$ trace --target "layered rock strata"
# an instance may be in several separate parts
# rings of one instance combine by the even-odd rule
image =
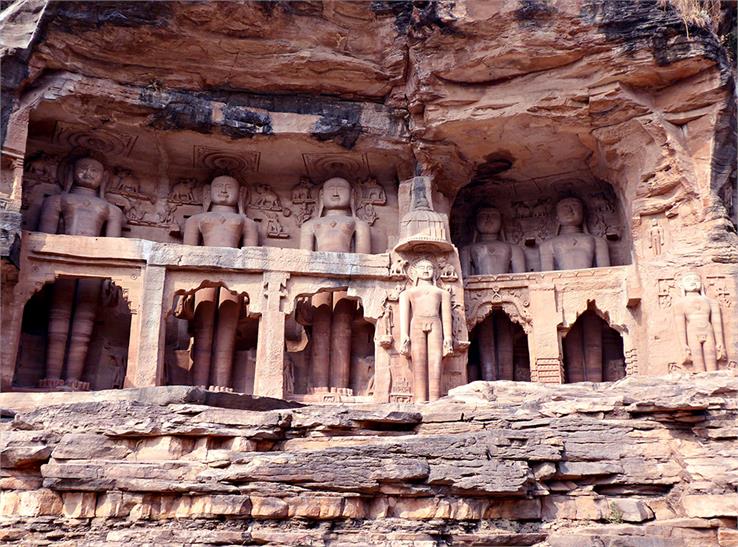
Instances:
[[[570,545],[699,546],[736,544],[738,457],[738,377],[731,371],[659,378],[629,378],[615,383],[554,386],[505,382],[477,382],[457,389],[439,402],[422,405],[307,406],[185,387],[167,387],[88,393],[57,393],[35,401],[27,394],[2,394],[1,540],[6,544],[122,545],[127,544],[187,545],[256,544],[315,545]]]

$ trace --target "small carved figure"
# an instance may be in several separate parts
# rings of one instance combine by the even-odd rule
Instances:
[[[587,232],[584,223],[584,206],[581,200],[573,197],[560,200],[556,206],[556,210],[559,227],[555,237],[542,243],[540,248],[541,266],[542,271],[576,269],[609,266],[610,260],[607,242],[603,239],[594,237]]]
[[[196,192],[197,180],[192,178],[182,178],[177,181],[172,188],[169,195],[169,201],[180,204],[197,204],[197,199]]]
[[[500,236],[502,232],[502,216],[498,209],[491,207],[483,207],[476,214],[476,230],[473,243],[463,248],[461,254],[462,271],[465,276],[498,274],[511,272],[518,273],[525,271],[525,257],[523,251],[519,246],[510,244],[500,240]]]
[[[444,281],[449,282],[454,282],[458,280],[458,275],[454,267],[448,260],[445,256],[440,256],[437,260],[438,266],[440,273],[439,278]]]
[[[683,276],[680,284],[683,291],[683,296],[674,302],[674,309],[677,333],[682,346],[684,363],[692,363],[695,372],[718,370],[718,362],[726,357],[724,347],[722,320],[719,304],[714,300],[705,296],[700,274],[691,271]]]
[[[351,325],[356,309],[356,303],[346,298],[344,292],[324,292],[312,296],[312,365],[311,382],[314,389],[319,390],[331,389],[338,390],[348,390],[351,354]],[[370,233],[368,224],[356,217],[353,205],[353,192],[350,184],[344,178],[331,178],[324,183],[319,195],[318,217],[303,224],[301,228],[301,248],[318,251],[371,253]]]
[[[81,380],[99,303],[101,279],[85,279],[59,278],[54,284],[49,321],[45,379],[41,381],[42,387],[55,388],[65,383],[74,389],[89,389],[89,384]],[[71,169],[60,169],[65,192],[46,198],[43,203],[38,231],[55,234],[60,232],[60,220],[63,227],[61,233],[70,235],[119,237],[124,223],[124,213],[117,207],[106,201],[104,193],[105,168],[101,161],[90,156],[77,158],[71,165]],[[64,369],[66,380],[61,378]]]
[[[249,205],[254,208],[257,209],[269,211],[282,211],[282,208],[280,200],[277,194],[267,185],[262,184],[254,187],[254,191]]]
[[[411,277],[414,281],[414,286],[403,291],[400,297],[401,354],[410,357],[413,373],[413,390],[415,402],[435,400],[441,397],[442,381],[442,359],[453,352],[451,296],[449,292],[436,286],[434,265],[429,259],[421,259],[413,265]]]
[[[223,287],[200,288],[194,295],[192,319],[194,323],[194,342],[192,350],[193,365],[192,370],[194,385],[208,385],[217,390],[230,390],[237,323],[244,303],[242,298]],[[238,180],[229,176],[219,176],[212,181],[204,205],[204,212],[186,219],[183,244],[223,247],[256,246],[258,242],[258,234],[255,222],[247,217],[244,212],[242,191]]]
[[[663,229],[660,225],[658,219],[655,218],[651,220],[651,226],[649,234],[649,247],[652,251],[653,255],[657,256],[661,254],[663,246],[665,242],[664,237],[664,233]]]
[[[390,269],[390,276],[395,277],[399,277],[404,278],[406,275],[406,269],[408,265],[408,261],[402,257],[398,256],[395,260]]]

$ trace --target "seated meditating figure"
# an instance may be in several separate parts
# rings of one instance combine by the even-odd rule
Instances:
[[[209,386],[214,390],[227,391],[231,389],[232,382],[231,378],[237,327],[244,303],[242,298],[223,287],[204,287],[187,297],[190,301],[179,306],[181,318],[192,319],[194,328],[194,342],[192,350],[192,381],[194,385]],[[204,211],[187,219],[184,229],[184,244],[223,247],[258,246],[258,230],[255,222],[246,216],[242,189],[239,182],[231,176],[218,176],[212,180],[209,190],[205,189]]]
[[[587,232],[584,223],[584,206],[581,200],[573,197],[560,200],[556,207],[557,220],[559,226],[555,237],[542,243],[540,249],[541,271],[577,269],[610,266],[610,261],[607,240],[593,236]]]
[[[519,273],[525,271],[525,257],[523,251],[519,246],[508,243],[501,239],[502,229],[502,216],[498,209],[493,207],[484,207],[478,210],[476,217],[476,229],[473,242],[462,249],[461,253],[462,271],[465,276],[476,275],[484,275],[510,273]]]

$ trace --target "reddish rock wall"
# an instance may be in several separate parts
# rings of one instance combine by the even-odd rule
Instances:
[[[7,544],[55,542],[90,545],[154,544],[419,545],[584,545],[679,546],[736,545],[738,508],[735,486],[738,475],[738,380],[732,371],[660,378],[631,378],[612,384],[583,384],[553,387],[534,384],[477,382],[455,390],[449,397],[427,405],[289,407],[283,402],[178,387],[77,394],[53,394],[35,402],[18,394],[0,395],[3,410],[0,538]]]

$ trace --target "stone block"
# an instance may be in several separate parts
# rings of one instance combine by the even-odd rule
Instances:
[[[252,506],[251,511],[252,517],[256,519],[283,519],[288,517],[289,513],[289,505],[283,500],[279,498],[255,496],[250,496]]]
[[[62,494],[63,506],[63,514],[65,518],[91,518],[95,516],[96,512],[97,495],[92,492],[69,492]]]
[[[738,493],[713,495],[707,494],[687,495],[682,498],[682,505],[687,516],[692,517],[706,518],[721,517],[738,517]]]

